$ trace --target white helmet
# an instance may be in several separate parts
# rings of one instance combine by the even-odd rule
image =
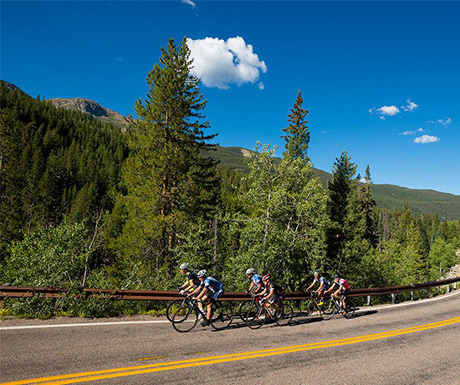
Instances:
[[[251,274],[255,274],[255,270],[254,268],[251,268],[247,269],[246,273],[247,275]]]
[[[183,270],[186,269],[188,270],[190,267],[189,263],[182,263],[179,268]]]
[[[206,270],[202,270],[198,272],[197,275],[198,278],[205,277],[207,276],[207,272]]]

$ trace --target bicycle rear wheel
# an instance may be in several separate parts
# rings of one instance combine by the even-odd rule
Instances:
[[[229,302],[215,302],[212,306],[213,310],[210,322],[212,327],[217,330],[221,330],[227,327],[232,323],[233,319],[233,315],[232,304]]]
[[[257,329],[259,328],[266,322],[268,315],[267,315],[264,307],[259,305],[255,303],[253,303],[248,312],[246,315],[246,322],[249,328],[253,329]]]
[[[346,311],[345,318],[349,319],[355,316],[355,314],[356,308],[353,300],[347,297],[346,302],[347,307]]]
[[[290,324],[292,320],[294,311],[292,306],[288,303],[281,303],[279,309],[276,313],[276,323],[280,326],[285,326]]]
[[[332,319],[336,312],[336,308],[334,302],[330,299],[328,299],[323,301],[323,305],[321,305],[321,309],[320,313],[321,317],[323,320],[327,320]]]
[[[191,330],[196,326],[198,319],[198,313],[197,309],[195,309],[193,305],[189,303],[184,303],[183,306],[179,307],[173,315],[172,318],[172,325],[175,330],[179,332],[187,332]]]

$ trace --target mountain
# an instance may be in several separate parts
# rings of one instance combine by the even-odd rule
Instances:
[[[124,131],[128,125],[128,120],[122,115],[116,112],[106,108],[91,100],[83,98],[72,98],[68,99],[60,98],[54,98],[47,101],[49,101],[59,108],[64,108],[72,110],[77,110],[92,116],[97,119],[102,121],[106,123],[110,123],[118,127]]]
[[[443,220],[451,220],[460,219],[460,196],[431,190],[413,189],[387,184],[374,184],[372,187],[373,194],[378,206],[384,208],[389,209],[402,208],[406,202],[414,214],[421,214],[425,213],[436,214]],[[58,107],[78,110],[105,122],[113,124],[125,131],[128,124],[127,119],[122,115],[116,112],[106,108],[91,100],[82,98],[66,99],[57,98],[48,100]],[[248,171],[248,167],[245,161],[250,155],[252,151],[239,147],[227,147],[217,146],[217,151],[209,151],[208,155],[220,161],[221,167],[237,170],[244,173]],[[327,183],[332,178],[331,174],[322,170],[314,168],[325,187]],[[0,81],[8,88],[22,91],[14,85],[4,81]],[[281,158],[275,158],[275,162],[280,162]]]
[[[402,208],[406,202],[414,214],[422,214],[424,213],[437,214],[441,220],[453,220],[460,219],[460,196],[431,190],[413,189],[387,184],[372,184],[373,195],[379,207],[389,209]],[[244,173],[248,171],[248,167],[245,160],[252,153],[249,150],[238,147],[226,147],[218,146],[216,151],[210,151],[208,154],[221,162],[221,167],[227,167]],[[326,188],[327,182],[332,179],[332,174],[319,169],[313,168]],[[281,158],[275,158],[275,162],[280,162]]]

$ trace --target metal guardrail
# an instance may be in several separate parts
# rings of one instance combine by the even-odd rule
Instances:
[[[0,286],[0,287],[0,300],[7,297],[14,298],[25,298],[40,295],[46,298],[58,298],[68,293],[75,295],[81,298],[86,298],[92,296],[98,296],[109,299],[116,300],[133,300],[156,301],[168,301],[178,299],[178,293],[174,291],[132,290],[89,289],[83,289],[79,291],[71,291],[70,289],[58,288],[30,287],[16,287],[5,285]],[[352,289],[350,293],[350,297],[362,297],[367,296],[369,301],[369,296],[393,295],[404,292],[421,290],[433,287],[438,287],[446,285],[447,291],[450,291],[450,284],[454,284],[454,289],[457,289],[457,282],[460,282],[460,277],[449,279],[403,286]],[[225,301],[242,301],[251,296],[242,292],[226,292],[221,299]],[[298,300],[305,297],[304,292],[287,292],[285,298],[291,300]]]

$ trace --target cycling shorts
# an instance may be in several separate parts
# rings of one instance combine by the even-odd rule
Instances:
[[[350,292],[350,289],[345,289],[343,287],[340,293],[343,297],[347,297]]]
[[[220,299],[222,296],[224,292],[223,289],[220,290],[216,292],[212,292],[208,294],[212,295],[211,299],[212,301],[216,301]]]

